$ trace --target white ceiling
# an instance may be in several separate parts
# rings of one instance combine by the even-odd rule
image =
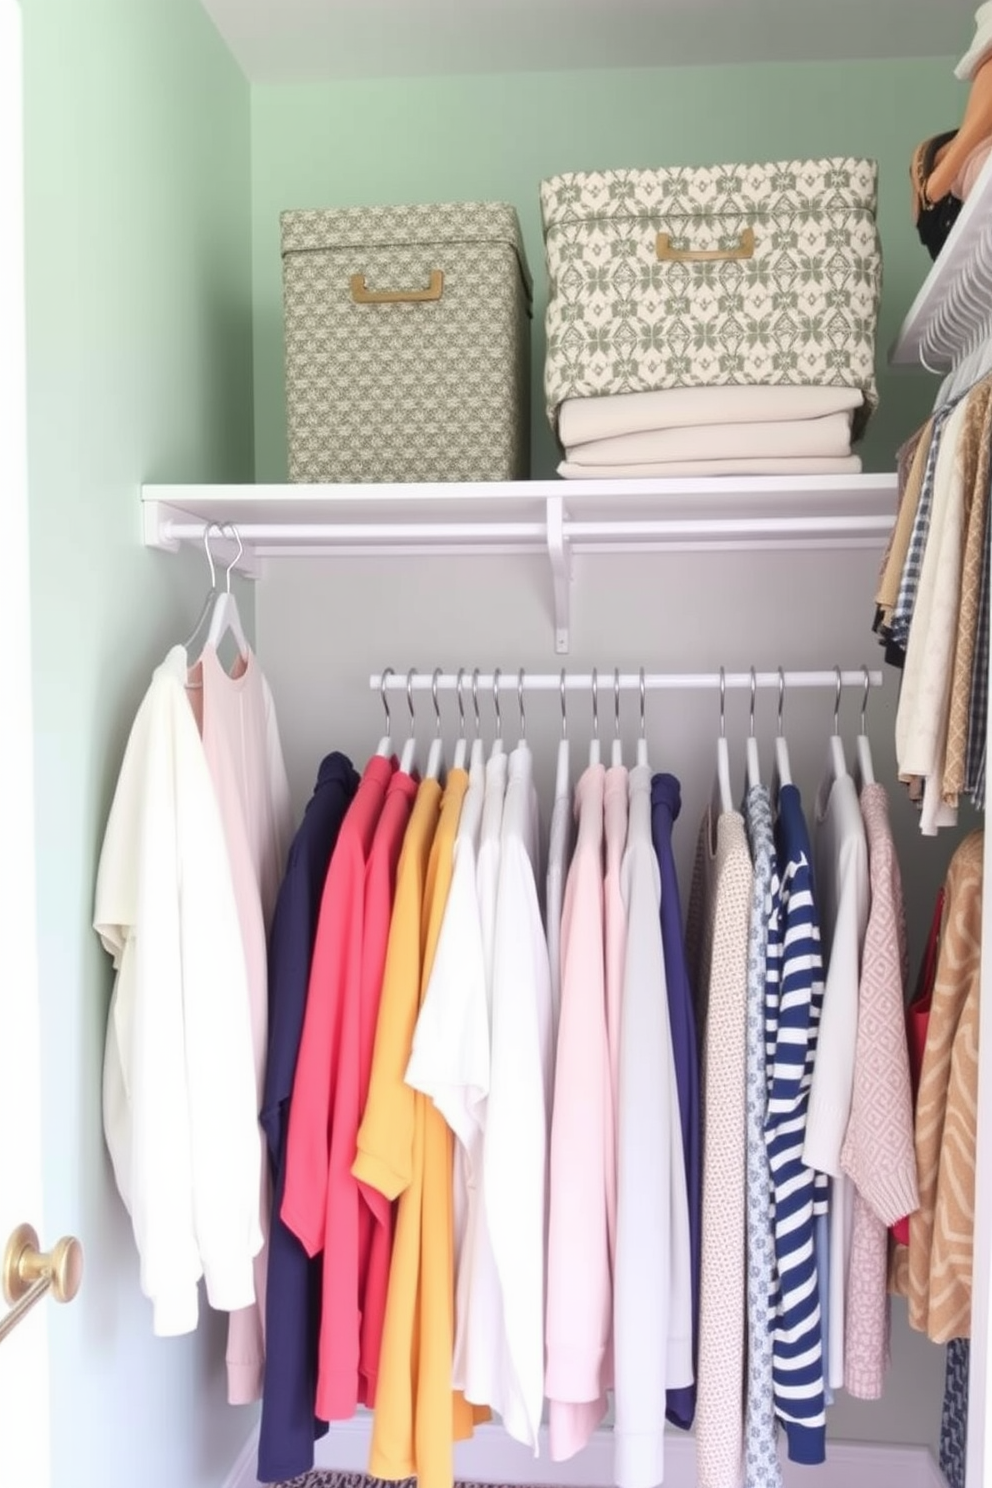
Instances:
[[[971,41],[976,0],[201,0],[250,80],[265,83],[329,79],[709,63],[961,55]]]

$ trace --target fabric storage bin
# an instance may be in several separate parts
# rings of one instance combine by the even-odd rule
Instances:
[[[866,159],[834,158],[804,161],[562,174],[541,182],[541,202],[549,279],[545,387],[548,416],[555,429],[557,408],[564,399],[675,388],[738,385],[846,386],[863,390],[865,402],[855,415],[854,436],[860,435],[877,400],[874,365],[876,323],[881,287],[881,253],[876,223],[877,165]]]
[[[519,479],[528,475],[531,284],[515,209],[499,202],[287,211],[281,214],[289,476],[295,482],[432,482]]]

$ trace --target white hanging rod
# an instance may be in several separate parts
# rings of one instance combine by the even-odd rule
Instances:
[[[702,673],[644,673],[643,684],[646,691],[669,690],[746,689],[752,686],[752,672],[717,672]],[[408,687],[413,691],[455,691],[458,684],[457,673],[441,673],[434,679],[430,671],[389,671],[370,675],[370,690],[406,691]],[[560,691],[563,684],[567,691],[591,691],[594,679],[592,673],[564,673],[564,684],[561,673],[528,673],[525,668],[523,676],[524,691]],[[837,670],[787,671],[782,672],[781,683],[787,690],[807,688],[837,688]],[[519,669],[500,670],[498,678],[492,673],[479,674],[475,682],[479,690],[492,692],[498,681],[499,691],[516,692],[519,685]],[[864,688],[866,668],[840,671],[841,688]],[[781,684],[778,670],[754,672],[754,684],[759,689],[778,688]],[[595,681],[598,691],[607,694],[617,686],[613,670],[597,670]],[[642,684],[641,674],[624,672],[619,675],[619,688],[624,691],[639,690]],[[883,672],[867,669],[868,685],[874,689],[883,686]],[[473,683],[473,671],[466,669],[462,675],[463,692],[470,693]]]

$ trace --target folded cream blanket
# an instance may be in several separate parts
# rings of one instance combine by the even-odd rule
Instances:
[[[859,474],[863,464],[858,456],[838,458],[752,458],[680,461],[610,465],[592,465],[566,460],[557,467],[559,476],[574,479],[631,479],[669,477],[745,475]]]
[[[842,387],[793,387],[726,386],[629,393],[564,401],[559,409],[558,434],[565,449],[592,441],[652,430],[699,425],[779,422],[819,417],[860,407],[864,399],[861,390]]]
[[[851,410],[818,417],[785,421],[703,425],[659,429],[601,439],[566,448],[565,460],[584,465],[613,465],[678,461],[755,458],[841,458],[851,454]]]

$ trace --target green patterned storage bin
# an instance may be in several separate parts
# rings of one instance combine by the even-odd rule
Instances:
[[[881,288],[881,250],[876,224],[877,166],[871,159],[831,158],[809,161],[562,174],[541,183],[541,201],[549,278],[545,388],[548,415],[553,427],[562,400],[626,392],[736,384],[845,386],[863,389],[866,401],[856,416],[854,434],[860,435],[877,400],[874,366],[876,322]]]
[[[435,482],[521,479],[529,473],[529,381],[531,286],[515,209],[498,202],[283,212],[281,216],[289,473],[293,482]]]

